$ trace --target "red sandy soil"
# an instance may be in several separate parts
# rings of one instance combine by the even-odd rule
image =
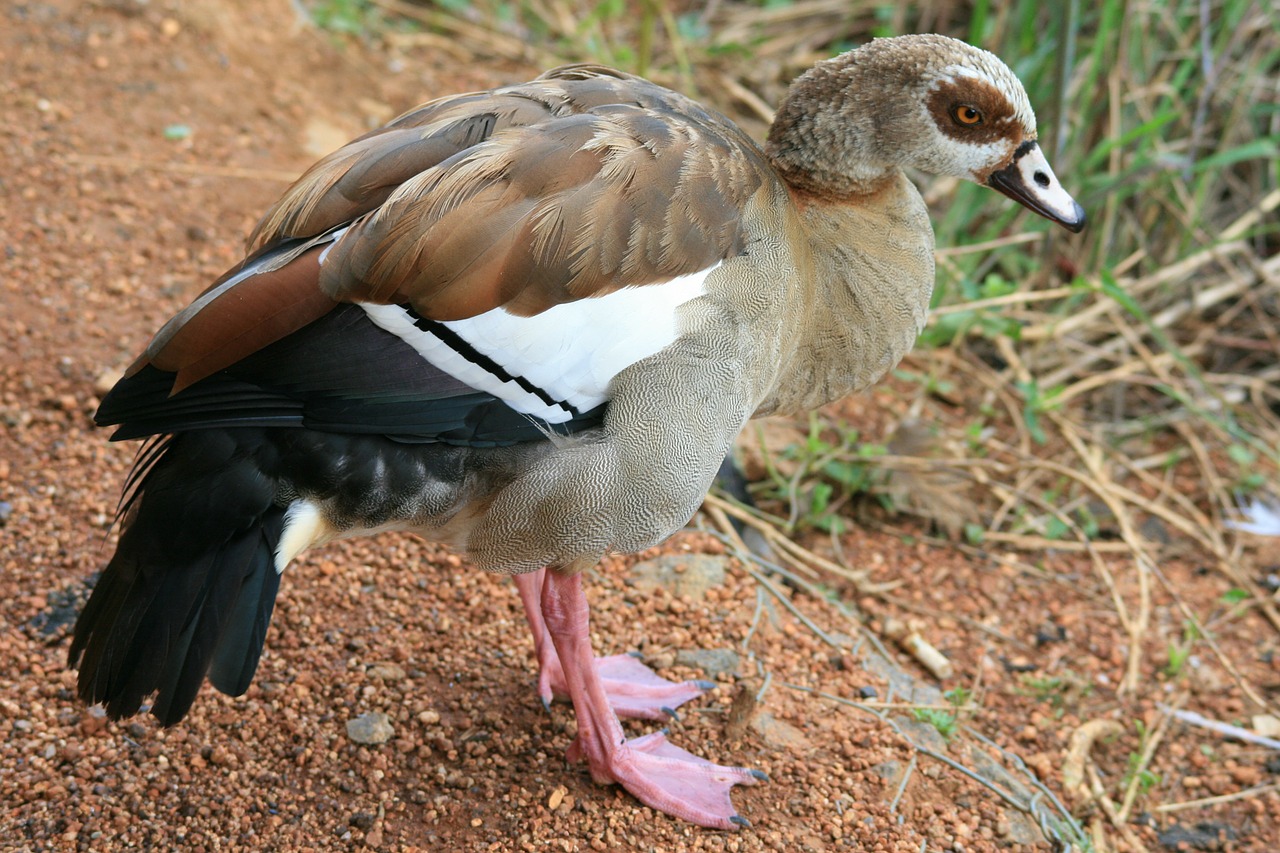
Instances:
[[[851,593],[873,636],[889,617],[921,619],[926,638],[951,658],[956,674],[942,685],[897,651],[898,676],[824,600],[783,588],[800,612],[845,645],[837,650],[768,594],[736,559],[703,600],[631,586],[632,558],[609,559],[589,581],[598,651],[638,650],[669,678],[712,677],[720,686],[685,711],[672,739],[712,759],[766,770],[772,781],[733,794],[752,828],[736,833],[709,832],[655,813],[562,760],[574,723],[563,705],[546,714],[535,695],[531,647],[511,582],[479,572],[433,544],[392,535],[320,549],[289,568],[255,686],[236,700],[206,690],[185,722],[163,731],[148,716],[113,724],[78,702],[65,661],[68,625],[112,546],[111,518],[133,448],[109,443],[90,421],[98,396],[164,320],[239,257],[245,234],[294,174],[344,140],[429,97],[523,79],[537,69],[388,52],[336,40],[306,24],[287,3],[55,2],[11,3],[0,14],[0,198],[0,334],[0,848],[111,850],[117,849],[746,850],[938,850],[1049,849],[1032,820],[989,788],[913,747],[913,742],[1001,780],[1026,804],[1034,777],[1119,847],[1280,850],[1277,754],[1174,723],[1165,732],[1122,839],[1087,795],[1062,789],[1062,767],[1072,734],[1088,719],[1116,720],[1124,733],[1093,748],[1099,781],[1118,802],[1141,722],[1154,727],[1163,701],[1237,724],[1257,712],[1216,660],[1203,653],[1175,677],[1164,673],[1167,644],[1181,637],[1181,615],[1158,595],[1142,690],[1118,695],[1127,652],[1108,598],[1086,560],[1062,555],[1033,566],[881,531],[846,534],[841,550],[875,582],[900,581],[895,600]],[[974,693],[952,742],[899,708],[886,719],[790,687],[893,705],[962,685]],[[1258,619],[1240,618],[1217,639],[1245,677],[1274,690],[1280,681],[1276,634]],[[1163,567],[1189,600],[1210,612],[1225,586],[1187,554]],[[885,391],[840,408],[873,435],[895,417],[902,400]],[[386,744],[361,746],[347,737],[347,720],[381,710],[395,729]],[[724,553],[718,539],[692,531],[643,556]],[[717,675],[692,665],[698,650],[733,650],[737,666]],[[1156,806],[1246,791],[1224,804],[1161,812]],[[966,725],[1027,762],[1026,770],[962,729]],[[1121,590],[1132,585],[1117,558]]]

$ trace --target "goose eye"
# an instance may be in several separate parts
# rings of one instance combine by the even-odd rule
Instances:
[[[983,119],[982,113],[971,106],[962,104],[955,107],[953,111],[953,116],[957,123],[967,126],[972,126],[980,124]]]

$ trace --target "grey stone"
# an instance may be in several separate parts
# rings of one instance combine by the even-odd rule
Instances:
[[[695,601],[703,601],[709,588],[724,585],[727,557],[689,554],[664,556],[638,563],[631,572],[630,583],[637,589],[651,591],[661,586],[677,597],[686,596]]]
[[[394,730],[387,714],[380,712],[369,712],[346,722],[347,736],[356,743],[373,745],[385,743],[393,736]]]
[[[689,649],[678,651],[675,658],[676,664],[700,669],[711,677],[726,673],[737,673],[740,662],[738,654],[728,649]]]

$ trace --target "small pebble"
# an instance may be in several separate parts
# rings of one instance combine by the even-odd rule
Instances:
[[[369,712],[346,722],[347,733],[349,738],[356,743],[373,745],[386,743],[394,735],[394,729],[390,722],[389,718],[384,712]]]

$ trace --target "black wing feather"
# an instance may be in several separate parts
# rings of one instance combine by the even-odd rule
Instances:
[[[475,389],[429,363],[400,338],[374,325],[359,306],[343,305],[299,331],[171,396],[173,375],[148,365],[118,384],[103,400],[95,419],[101,425],[121,425],[112,438],[118,440],[196,429],[255,426],[304,427],[325,432],[382,435],[406,442],[439,442],[472,446],[491,446],[543,439],[550,432],[565,434],[599,424],[603,406],[563,424],[552,425],[518,412],[497,397]]]

